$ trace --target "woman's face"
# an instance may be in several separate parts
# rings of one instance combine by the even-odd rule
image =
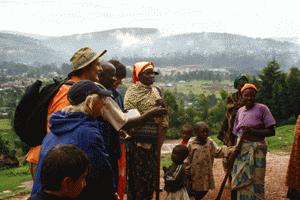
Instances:
[[[148,86],[153,84],[155,80],[155,75],[154,70],[150,68],[151,69],[148,69],[143,72],[139,75],[139,79],[142,84],[143,82],[143,84]]]
[[[242,96],[242,100],[247,109],[251,108],[253,107],[255,102],[256,92],[254,89],[247,89],[243,91]]]

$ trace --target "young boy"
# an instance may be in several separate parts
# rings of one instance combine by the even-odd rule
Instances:
[[[190,196],[194,196],[195,200],[199,200],[203,198],[207,193],[209,189],[214,189],[215,186],[214,182],[213,171],[213,164],[214,158],[218,158],[227,157],[229,154],[234,148],[231,147],[231,151],[227,146],[219,147],[208,137],[209,133],[209,129],[208,125],[204,122],[198,122],[195,126],[195,131],[196,137],[192,137],[188,145],[189,154],[185,162],[186,166],[185,170],[187,175],[190,182],[191,188],[189,188]]]
[[[88,173],[88,170],[90,163],[89,159],[83,151],[74,145],[68,144],[62,144],[56,146],[49,151],[45,157],[43,163],[42,162],[41,177],[42,190],[29,198],[29,200],[67,200],[72,199],[78,197],[82,190],[86,184],[85,179]]]
[[[163,167],[163,169],[165,173],[164,177],[165,183],[165,188],[164,188],[167,192],[167,196],[166,200],[180,199],[181,200],[189,200],[189,197],[185,186],[186,178],[183,165],[183,161],[185,160],[188,155],[188,148],[184,145],[177,145],[173,148],[171,158],[173,163],[169,168]]]
[[[182,139],[180,143],[180,144],[187,145],[189,140],[192,136],[193,131],[193,127],[189,124],[184,124],[181,129],[181,135]]]

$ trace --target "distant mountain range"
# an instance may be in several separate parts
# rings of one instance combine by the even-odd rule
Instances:
[[[109,59],[112,57],[118,58],[130,64],[135,61],[141,59],[153,59],[161,66],[176,66],[184,64],[196,64],[212,68],[237,68],[246,70],[250,68],[259,68],[266,66],[267,62],[275,58],[280,63],[284,69],[300,64],[300,50],[299,39],[295,38],[276,38],[270,39],[252,38],[239,35],[224,33],[212,33],[208,32],[198,33],[190,33],[167,36],[162,35],[157,29],[149,28],[122,28],[97,32],[56,37],[52,37],[12,32],[0,32],[0,61],[10,61],[29,64],[69,63],[69,59],[76,50],[82,47],[88,46],[98,51],[100,51],[107,48],[108,52],[103,59]]]

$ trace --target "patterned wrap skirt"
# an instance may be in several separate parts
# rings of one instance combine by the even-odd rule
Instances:
[[[150,149],[146,149],[142,147],[136,145],[134,141],[128,143],[127,150],[127,154],[126,152],[127,158],[127,182],[128,186],[127,197],[128,200],[152,200],[153,192],[154,192],[155,178],[157,166],[157,159],[156,161],[157,152],[156,145],[152,145]]]
[[[235,160],[231,174],[232,176],[232,187],[237,193],[237,200],[261,200],[265,199],[265,193],[264,189],[266,166],[266,162],[267,146],[265,142],[256,142],[244,141],[240,152]]]

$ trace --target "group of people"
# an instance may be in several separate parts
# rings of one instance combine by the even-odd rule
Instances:
[[[117,89],[126,75],[126,67],[117,60],[111,60],[107,62],[98,60],[103,53],[98,53],[87,47],[75,52],[71,59],[72,71],[68,76],[68,81],[73,84],[63,84],[48,106],[47,128],[48,133],[44,139],[41,146],[31,148],[27,156],[27,160],[30,164],[34,182],[30,200],[37,200],[45,199],[49,200],[80,199],[103,199],[107,200],[124,199],[125,192],[128,200],[151,200],[158,180],[160,151],[168,125],[168,116],[161,90],[153,84],[157,74],[153,62],[139,62],[133,65],[132,84],[125,93],[124,101]],[[215,158],[223,158],[224,171],[231,174],[230,182],[232,190],[231,199],[245,200],[250,199],[265,199],[264,185],[267,145],[264,138],[276,135],[274,128],[276,123],[270,111],[266,105],[255,102],[257,87],[249,82],[245,76],[240,76],[234,83],[237,92],[228,97],[226,115],[218,138],[223,142],[225,146],[220,147],[208,137],[210,132],[209,127],[204,121],[198,122],[193,126],[185,124],[182,128],[183,138],[180,144],[174,147],[171,157],[173,164],[169,167],[164,167],[165,188],[168,200],[179,199],[185,200],[193,197],[197,200],[203,198],[209,190],[214,189],[213,164]],[[299,127],[300,119],[298,119],[295,133],[295,137],[289,167],[287,183],[289,187],[288,195],[292,199],[297,199],[299,195]],[[135,109],[133,116],[128,114]]]
[[[167,110],[164,105],[160,90],[153,86],[154,77],[157,73],[154,69],[154,64],[150,62],[139,62],[134,65],[133,76],[133,84],[126,93],[124,104],[120,93],[116,90],[126,76],[126,67],[117,60],[100,61],[101,52],[98,53],[87,47],[75,52],[71,59],[72,69],[68,76],[68,81],[73,84],[63,84],[50,103],[48,107],[47,128],[48,132],[41,145],[30,149],[27,155],[27,160],[30,164],[34,182],[30,199],[34,200],[43,199],[69,199],[73,198],[80,199],[123,199],[127,187],[127,199],[152,199],[154,180],[154,172],[158,150],[157,146],[160,145],[168,124]],[[132,109],[136,109],[135,115],[131,116],[126,113]],[[134,167],[133,171],[125,166]],[[124,142],[128,143],[125,149]],[[127,184],[126,172],[128,179]]]
[[[186,195],[193,196],[196,200],[201,199],[205,196],[210,189],[214,189],[213,166],[214,158],[224,158],[225,162],[225,170],[232,174],[231,184],[232,190],[231,199],[247,200],[248,199],[264,199],[264,182],[266,167],[266,160],[267,146],[264,138],[275,135],[274,127],[275,121],[270,111],[266,105],[255,102],[255,96],[257,92],[256,86],[247,82],[246,77],[242,77],[237,81],[236,85],[238,92],[229,97],[227,103],[227,111],[221,133],[219,137],[226,145],[219,147],[208,137],[209,131],[208,125],[204,122],[199,122],[194,125],[194,131],[196,136],[190,139],[192,128],[187,125],[183,126],[182,131],[184,137],[179,146],[187,145],[187,154],[183,153],[186,151],[182,146],[182,160],[178,159],[178,147],[173,150],[172,155],[173,165],[167,170],[165,175],[166,189],[170,191],[170,200],[172,196],[183,195],[184,191],[180,190],[174,190],[176,179],[171,179],[169,174],[172,174],[182,181],[185,175],[187,184]],[[178,169],[179,165],[184,176],[179,177]],[[232,162],[233,167],[228,170],[229,162]],[[235,151],[237,156],[233,158]],[[238,148],[238,144],[242,145]]]
[[[257,90],[256,86],[248,82],[247,76],[240,76],[235,80],[234,85],[237,91],[227,98],[227,108],[223,124],[218,136],[225,146],[219,147],[208,137],[209,129],[208,125],[204,122],[197,122],[194,127],[187,123],[181,128],[182,139],[179,145],[174,147],[171,157],[173,164],[168,168],[164,168],[165,189],[168,193],[167,199],[188,199],[192,197],[197,200],[203,198],[209,190],[214,188],[213,167],[214,158],[222,157],[224,170],[229,176],[229,186],[231,189],[231,200],[265,199],[265,193],[264,188],[265,180],[267,146],[265,137],[275,136],[274,127],[276,123],[270,111],[266,105],[255,102]],[[288,187],[287,198],[294,200],[300,199],[300,134],[300,117],[299,115],[295,126],[294,139],[287,173],[286,184]],[[194,131],[196,137],[192,137]]]

